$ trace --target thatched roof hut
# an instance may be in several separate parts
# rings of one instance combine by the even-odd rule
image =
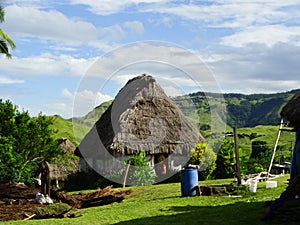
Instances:
[[[79,159],[72,157],[73,158],[68,158],[65,162],[59,163],[48,163],[49,168],[50,172],[50,179],[63,180],[65,180],[69,174],[76,173],[79,169]],[[60,148],[61,148],[68,154],[73,154],[76,147],[74,145],[69,139],[64,138],[60,138],[57,140]]]
[[[280,113],[281,117],[288,121],[289,125],[290,126],[295,128],[298,129],[300,128],[300,92],[298,92],[289,100]]]
[[[131,155],[144,150],[148,155],[161,154],[170,154],[187,155],[194,146],[198,143],[205,143],[205,140],[198,131],[183,114],[176,104],[167,96],[161,87],[152,76],[144,74],[129,80],[125,86],[120,90],[112,104],[104,113],[91,130],[84,138],[76,150],[75,154],[82,157],[103,158],[107,152],[113,155]]]

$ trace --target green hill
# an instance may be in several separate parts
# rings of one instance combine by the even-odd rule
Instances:
[[[300,89],[287,92],[278,93],[270,94],[252,94],[248,95],[231,93],[225,94],[223,96],[225,100],[227,111],[226,117],[227,119],[227,124],[232,127],[234,126],[239,127],[253,127],[259,125],[277,125],[280,121],[280,117],[279,113],[284,104],[296,93],[300,90]],[[195,104],[199,112],[204,113],[209,112],[208,106],[211,108],[215,106],[210,103],[216,104],[220,98],[220,94],[210,93],[197,92],[186,96],[192,100]],[[208,103],[209,100],[210,106]]]

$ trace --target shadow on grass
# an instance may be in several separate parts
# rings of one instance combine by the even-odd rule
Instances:
[[[251,225],[253,224],[258,225],[262,224],[266,225],[281,224],[283,223],[277,223],[273,220],[269,221],[262,221],[261,218],[266,214],[267,208],[265,202],[251,202],[247,203],[243,202],[237,202],[239,203],[225,205],[221,206],[175,206],[168,209],[162,210],[163,215],[142,218],[119,222],[114,225],[130,225],[134,224],[139,225],[157,225],[161,224],[168,225],[170,224],[175,225],[194,225],[192,224],[211,225],[217,224],[226,225],[242,225],[246,224]]]

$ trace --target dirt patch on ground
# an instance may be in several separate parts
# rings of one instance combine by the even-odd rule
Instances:
[[[35,201],[36,193],[40,192],[40,188],[31,188],[21,184],[16,185],[6,184],[0,184],[0,221],[15,220],[22,220],[30,218],[32,216],[33,219],[44,218],[48,218],[63,217],[63,214],[55,215],[44,215],[41,217],[36,216],[36,213],[39,208],[46,207],[46,205],[42,204],[36,204]],[[82,193],[70,195],[63,191],[59,191],[51,190],[51,197],[54,203],[64,203],[69,205],[72,209],[76,209],[99,206],[110,204],[114,202],[122,202],[126,195],[130,194],[132,191],[115,190],[109,187],[89,193]]]
[[[0,187],[0,221],[15,220],[22,220],[28,217],[33,214],[37,208],[41,207],[45,207],[45,205],[35,204],[34,202],[36,193],[40,191],[39,189],[35,188],[29,188],[26,186],[21,184],[17,185],[6,184],[2,184]]]

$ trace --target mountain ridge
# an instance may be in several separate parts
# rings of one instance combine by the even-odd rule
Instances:
[[[280,116],[279,114],[282,108],[293,95],[300,91],[300,89],[293,89],[293,90],[284,92],[280,92],[267,94],[263,93],[261,94],[251,94],[229,93],[222,94],[197,92],[188,95],[195,104],[201,107],[201,101],[202,101],[208,98],[213,99],[224,97],[225,102],[227,111],[227,124],[232,127],[234,126],[239,127],[253,127],[259,125],[277,125],[280,121]]]

